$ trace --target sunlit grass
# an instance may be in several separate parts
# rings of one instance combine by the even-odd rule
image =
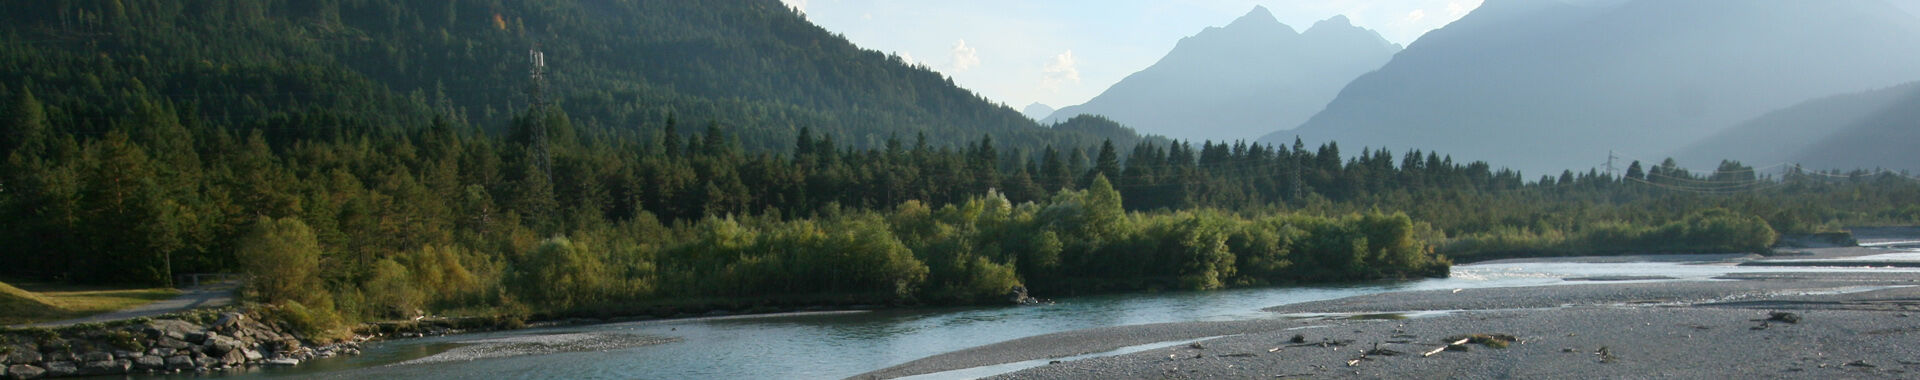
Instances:
[[[180,291],[170,288],[123,288],[67,285],[43,283],[20,283],[16,286],[0,283],[0,325],[26,324],[77,318],[131,308],[177,296]]]

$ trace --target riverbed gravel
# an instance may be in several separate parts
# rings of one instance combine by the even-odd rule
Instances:
[[[463,346],[429,356],[394,364],[408,365],[488,359],[528,355],[538,355],[571,352],[602,351],[675,342],[678,338],[667,338],[623,333],[589,332],[515,336],[511,337],[457,342]]]
[[[1271,307],[1274,318],[1246,321],[1178,323],[1113,327],[1035,336],[928,357],[853,378],[889,378],[992,365],[1087,354],[1157,342],[1200,340],[1130,353],[1055,363],[995,376],[1008,379],[1099,378],[1743,378],[1920,378],[1920,315],[1920,272],[1895,270],[1838,272],[1811,269],[1807,271],[1733,274],[1706,281],[1648,281],[1644,279],[1590,279],[1578,284],[1527,287],[1396,292]],[[1468,343],[1463,351],[1443,350],[1430,356],[1420,355],[1472,333],[1517,339],[1503,348]],[[1855,256],[1887,251],[1856,248],[1810,249],[1792,259]],[[1742,255],[1687,258],[1734,262],[1771,259]],[[1774,313],[1791,313],[1788,323]]]

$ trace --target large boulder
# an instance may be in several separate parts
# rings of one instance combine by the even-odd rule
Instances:
[[[165,361],[165,367],[169,370],[190,370],[194,368],[195,364],[192,358],[186,355],[176,355],[168,358]]]
[[[247,359],[244,353],[240,350],[236,349],[227,352],[219,357],[219,363],[228,366],[235,366],[246,363]]]
[[[258,361],[264,359],[264,355],[257,351],[253,349],[243,349],[239,351],[241,351],[244,358],[248,361]]]
[[[15,379],[36,379],[45,376],[46,372],[43,368],[30,365],[13,365],[6,368],[8,377]]]
[[[197,344],[204,344],[206,340],[213,336],[218,335],[209,331],[198,331],[196,332],[192,332],[187,334],[184,340],[190,343]]]
[[[229,337],[216,335],[209,338],[206,344],[206,352],[210,355],[222,355],[240,348],[242,344],[239,340]]]
[[[141,370],[163,370],[167,368],[166,358],[158,356],[144,356],[134,360],[131,367]]]
[[[247,318],[243,314],[236,312],[225,313],[213,324],[212,329],[217,331],[226,332],[231,332],[238,327],[239,323]]]
[[[113,358],[110,353],[97,351],[93,352],[88,352],[80,355],[78,361],[85,363],[89,362],[106,361],[111,361]]]
[[[240,323],[240,331],[246,336],[259,341],[270,341],[284,339],[272,328],[253,320],[247,320]]]
[[[17,345],[11,347],[5,361],[5,364],[13,365],[24,364],[33,364],[43,360],[43,355],[34,347],[23,345]]]
[[[177,350],[185,349],[192,345],[188,342],[170,337],[162,337],[156,342],[156,346]]]
[[[63,349],[61,350],[57,350],[46,352],[41,360],[46,362],[63,361],[73,361],[77,358],[69,351]]]
[[[187,322],[175,319],[150,320],[146,325],[145,331],[153,338],[171,338],[177,340],[185,340],[190,335],[194,333],[203,333],[205,329],[197,325]]]
[[[220,363],[220,359],[215,357],[207,356],[196,356],[193,360],[195,367],[203,369],[212,367]]]
[[[148,350],[147,356],[158,356],[164,360],[165,358],[173,355],[177,350],[173,348],[161,347],[156,347]]]
[[[46,375],[49,377],[67,377],[77,375],[79,370],[75,363],[67,361],[54,361],[45,363],[46,369]]]
[[[129,366],[122,366],[120,362],[112,360],[98,361],[88,362],[82,365],[79,369],[79,374],[89,376],[99,375],[122,374],[127,372]]]

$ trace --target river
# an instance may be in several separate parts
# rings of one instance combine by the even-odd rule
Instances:
[[[946,352],[1040,334],[1101,327],[1168,322],[1286,318],[1260,309],[1270,306],[1395,291],[1530,286],[1572,283],[1582,279],[1664,277],[1655,281],[1707,281],[1729,273],[1804,272],[1811,268],[1741,267],[1725,262],[1729,256],[1692,256],[1655,262],[1590,263],[1495,263],[1455,266],[1450,278],[1391,283],[1333,286],[1238,289],[1204,292],[1169,292],[1064,298],[1046,306],[926,309],[635,322],[547,328],[389,341],[369,344],[361,356],[318,360],[294,368],[259,370],[225,376],[231,378],[285,377],[451,379],[501,378],[735,379],[739,378],[838,379]],[[570,333],[628,334],[674,341],[656,345],[422,364],[401,364],[480,340]],[[982,370],[937,374],[932,378],[982,376]],[[984,375],[1020,369],[1015,365],[984,369]],[[1888,269],[1820,268],[1824,271],[1884,270]]]

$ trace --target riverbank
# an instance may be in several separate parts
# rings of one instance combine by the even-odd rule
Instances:
[[[1397,292],[1287,305],[1268,309],[1279,317],[1252,321],[1179,323],[1120,327],[1037,336],[933,356],[854,377],[888,378],[1023,361],[1103,352],[1144,343],[1184,341],[1207,335],[1218,338],[1118,355],[1075,360],[1004,374],[1000,378],[1185,378],[1364,377],[1368,378],[1619,377],[1907,377],[1920,368],[1920,348],[1906,347],[1920,330],[1920,274],[1910,270],[1799,271],[1783,270],[1718,276],[1712,281],[1652,281],[1648,279],[1600,279],[1550,286]],[[1896,252],[1882,249],[1824,248],[1793,254],[1792,260],[1857,258]],[[1471,334],[1514,338],[1504,349],[1469,343],[1465,351],[1442,351],[1431,356],[1419,355]],[[1771,260],[1742,255],[1692,256],[1687,260],[1713,266]],[[1790,313],[1797,323],[1767,320],[1777,312]],[[1524,262],[1552,263],[1577,262],[1582,258],[1558,258]],[[1619,256],[1591,259],[1619,263]]]
[[[236,309],[207,309],[143,318],[96,323],[83,323],[50,328],[9,328],[0,331],[0,378],[26,379],[80,376],[195,373],[202,374],[262,366],[293,366],[307,360],[360,353],[358,341],[320,344],[266,317],[268,311],[258,308]]]

